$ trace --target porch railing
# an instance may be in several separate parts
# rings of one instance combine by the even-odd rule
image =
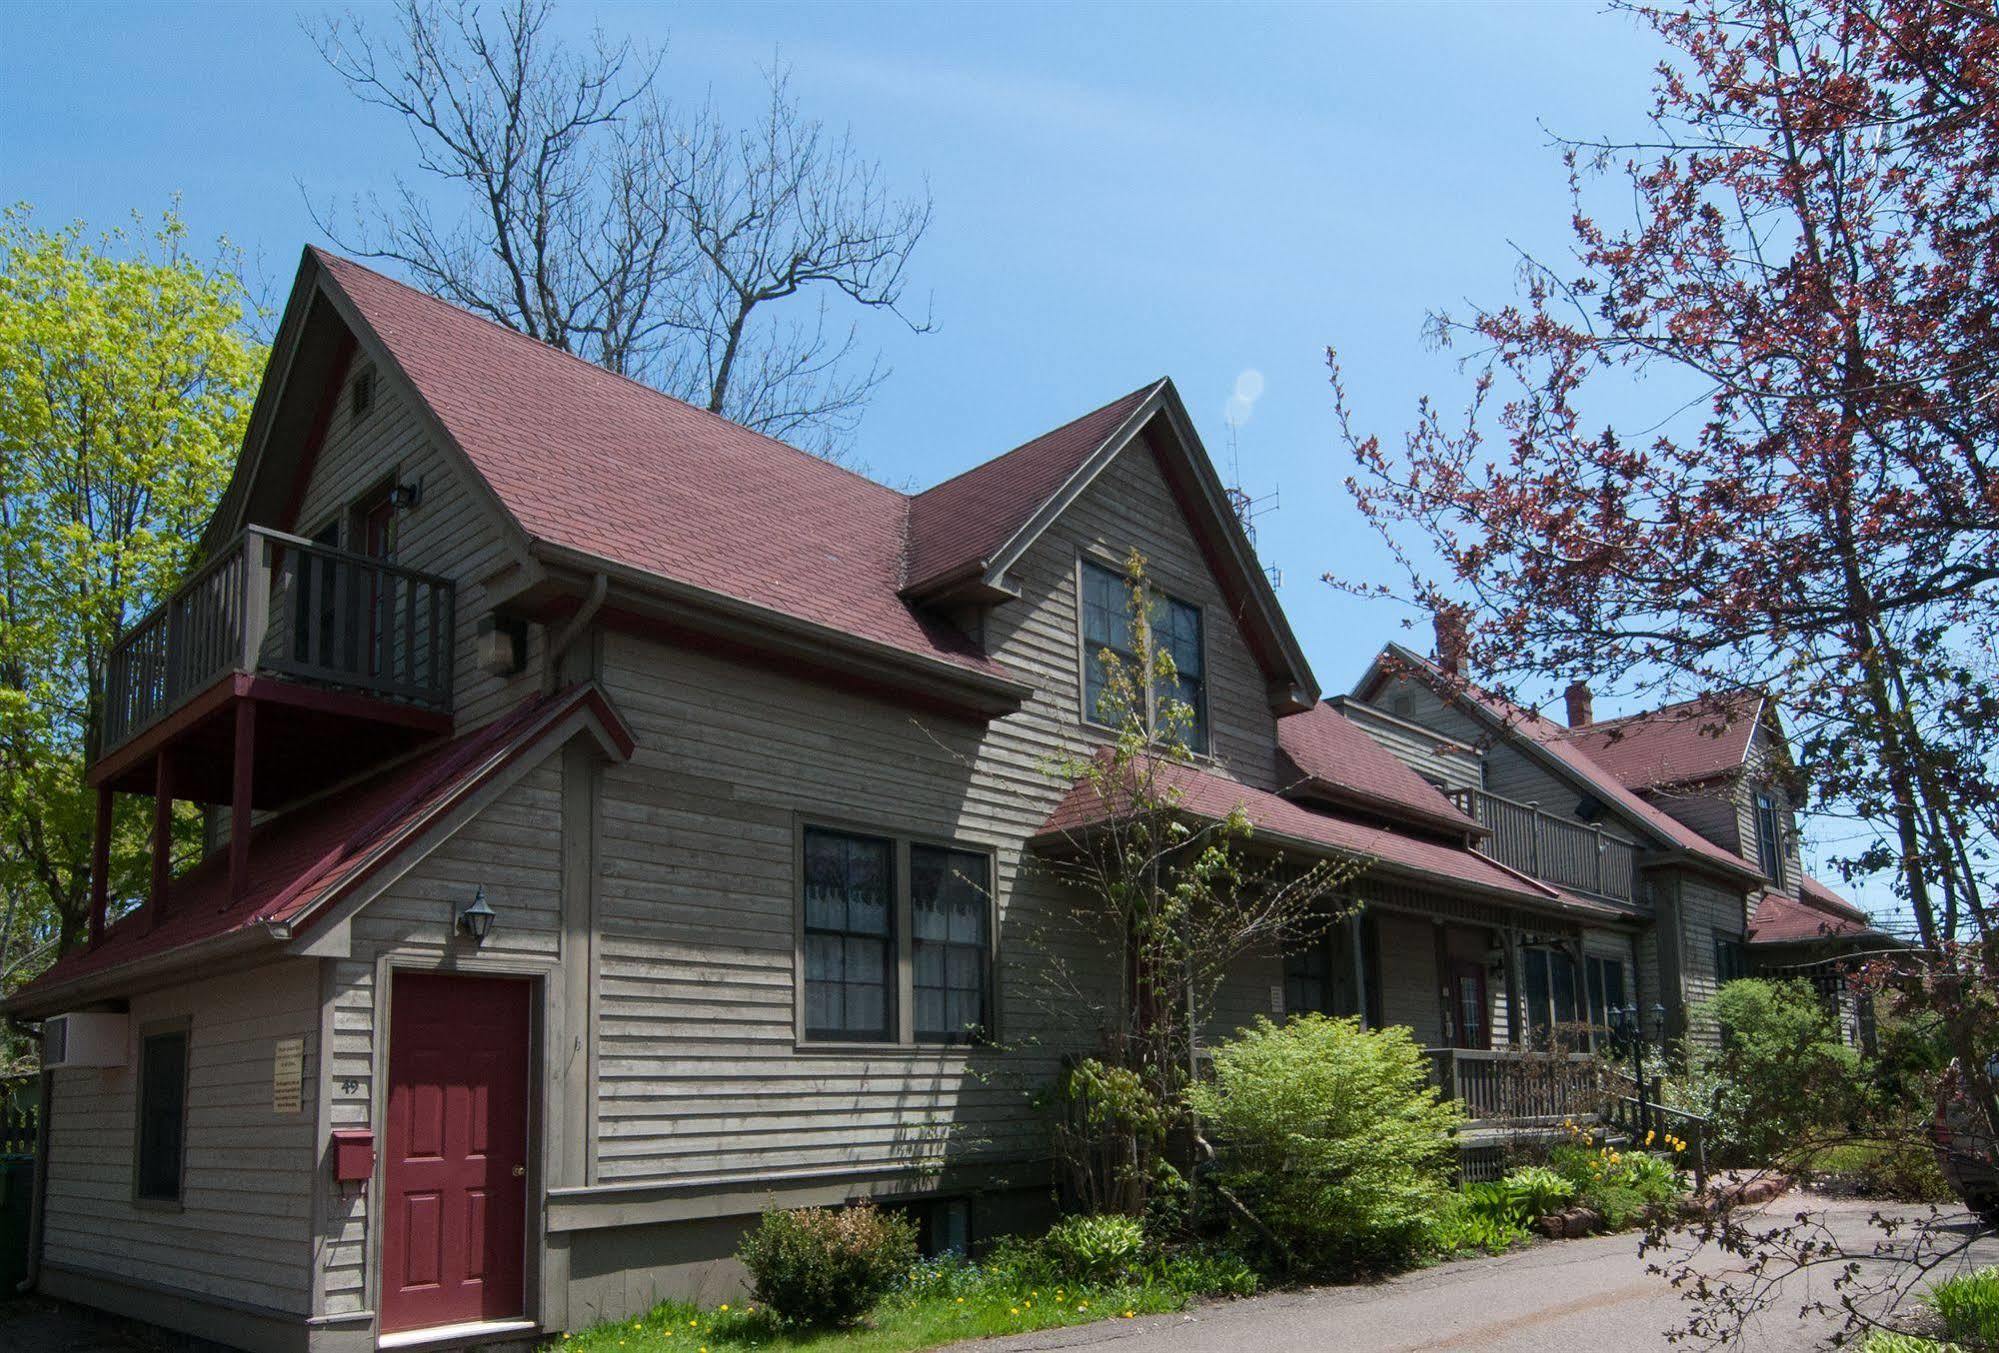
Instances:
[[[112,751],[231,672],[263,673],[443,710],[451,708],[451,643],[456,593],[450,580],[264,528],[251,527],[194,572],[173,594],[121,636],[107,658],[102,753]]]
[[[1635,894],[1637,852],[1634,846],[1604,832],[1601,827],[1548,813],[1534,803],[1524,803],[1471,787],[1451,791],[1451,796],[1462,811],[1488,829],[1492,835],[1478,849],[1507,866],[1543,881],[1616,899],[1631,900]]]
[[[1433,1082],[1446,1097],[1461,1101],[1472,1121],[1557,1120],[1564,1117],[1595,1113],[1600,1108],[1603,1092],[1596,1060],[1588,1054],[1562,1054],[1504,1049],[1429,1048]]]

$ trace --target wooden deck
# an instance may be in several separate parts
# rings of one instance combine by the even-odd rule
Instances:
[[[264,676],[444,713],[450,710],[455,593],[450,580],[266,528],[251,527],[206,562],[174,593],[120,637],[107,660],[103,738],[96,756],[107,757],[232,674]]]

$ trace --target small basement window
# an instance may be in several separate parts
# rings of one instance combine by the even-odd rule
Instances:
[[[136,1193],[140,1200],[178,1202],[182,1194],[188,1055],[188,1032],[184,1029],[172,1029],[143,1036],[140,1063],[138,1146]]]

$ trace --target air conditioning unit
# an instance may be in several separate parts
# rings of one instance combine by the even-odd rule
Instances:
[[[127,1062],[129,1016],[123,1013],[75,1012],[52,1017],[45,1021],[43,1029],[43,1066],[48,1069],[121,1067]]]

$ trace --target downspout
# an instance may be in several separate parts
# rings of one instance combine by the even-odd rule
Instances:
[[[547,643],[542,686],[545,694],[552,694],[557,687],[561,660],[568,650],[585,630],[603,604],[608,592],[608,575],[601,571],[593,575],[589,590],[582,604]]]

